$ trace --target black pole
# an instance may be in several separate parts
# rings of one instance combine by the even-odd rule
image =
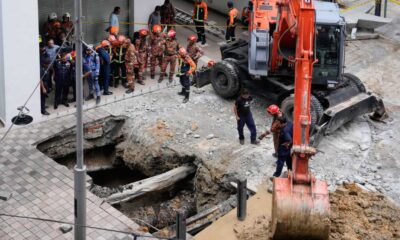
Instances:
[[[243,180],[237,180],[237,217],[240,221],[244,221],[246,217],[247,211],[246,212],[247,204],[247,179]]]
[[[375,16],[381,16],[381,0],[375,0]]]
[[[186,240],[186,217],[184,211],[179,210],[177,211],[176,222],[176,239],[179,240]]]

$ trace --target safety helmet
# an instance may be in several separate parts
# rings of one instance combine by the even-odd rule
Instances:
[[[119,37],[118,35],[118,42],[122,44],[124,41],[125,43],[126,37],[124,35],[120,35]]]
[[[176,34],[176,31],[172,29],[168,31],[167,36],[167,37],[171,38],[175,38]]]
[[[272,115],[275,115],[279,113],[280,111],[280,109],[277,105],[273,104],[271,105],[267,108],[267,112]]]
[[[72,51],[71,54],[71,56],[74,60],[76,57],[76,51]]]
[[[196,42],[197,40],[197,36],[195,35],[191,35],[188,37],[188,41],[192,42]]]
[[[107,40],[103,40],[100,45],[102,46],[100,47],[106,47],[111,45],[109,41]]]
[[[63,15],[63,19],[64,17],[67,18],[71,18],[71,14],[67,12]]]
[[[158,33],[162,32],[162,27],[159,25],[154,25],[152,29],[153,33]]]
[[[230,1],[227,1],[227,4],[228,8],[232,8],[234,5],[233,1],[232,0],[228,0]]]
[[[187,54],[187,52],[185,48],[181,47],[179,50],[179,54],[182,56],[188,55]]]
[[[57,19],[57,14],[54,12],[53,12],[49,14],[49,18],[50,20],[54,20]]]
[[[208,61],[208,65],[207,63],[208,67],[211,67],[215,65],[215,61],[212,60]]]
[[[144,37],[148,36],[148,30],[146,29],[143,29],[139,30],[139,33],[140,37]]]

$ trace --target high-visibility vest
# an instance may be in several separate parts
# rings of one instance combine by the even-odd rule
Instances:
[[[238,10],[235,8],[233,8],[229,10],[228,14],[227,25],[229,26],[231,21],[231,17],[233,14],[233,22],[232,26],[236,26],[236,25],[238,21]]]
[[[194,13],[194,20],[199,22],[203,22],[205,19],[206,15],[206,11],[205,7],[207,7],[207,5],[203,2],[199,4],[196,3]]]

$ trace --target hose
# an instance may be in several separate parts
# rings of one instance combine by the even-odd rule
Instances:
[[[297,25],[297,20],[292,26],[285,30],[281,36],[280,37],[278,41],[278,49],[280,56],[281,54],[283,58],[288,61],[293,63],[297,62],[295,60],[291,60],[286,56],[285,56],[281,50],[280,45],[281,41],[283,37],[284,36],[293,28]]]

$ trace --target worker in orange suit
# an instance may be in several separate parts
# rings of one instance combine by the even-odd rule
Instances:
[[[190,79],[192,75],[195,71],[196,69],[196,65],[187,52],[185,48],[181,47],[179,50],[179,68],[178,73],[182,87],[182,91],[177,94],[185,96],[184,97],[183,103],[187,103],[189,100],[190,90],[190,86],[191,84]]]
[[[253,2],[251,1],[249,1],[248,6],[244,8],[243,7],[242,15],[242,19],[241,19],[243,24],[246,26],[250,26],[251,24],[251,16],[253,9]]]
[[[206,22],[208,18],[208,7],[206,3],[202,0],[196,0],[194,5],[193,20],[196,27],[197,35],[198,35],[198,39],[197,41],[202,43],[202,45],[206,45],[205,25]]]
[[[128,86],[128,90],[126,90],[126,93],[129,94],[135,91],[135,76],[134,69],[136,64],[137,66],[138,62],[138,53],[135,47],[131,42],[132,41],[128,38],[124,42],[126,50],[125,59],[127,78]]]
[[[147,36],[148,38],[149,33],[147,29],[140,29],[139,32],[140,39],[140,43],[137,49],[138,53],[139,72],[138,73],[138,83],[144,86],[144,82],[145,78],[144,76],[147,64],[148,56],[150,48],[149,45]]]
[[[186,49],[189,55],[195,63],[196,65],[198,64],[198,60],[204,55],[204,51],[197,45],[197,37],[194,35],[190,35],[188,38],[188,44]]]
[[[155,70],[157,65],[159,66],[161,71],[164,53],[164,38],[162,35],[162,29],[161,25],[154,25],[152,29],[153,33],[151,36],[150,43],[151,47],[150,66],[150,73],[151,79],[155,79]]]
[[[267,109],[267,113],[273,117],[273,120],[271,125],[270,130],[267,130],[259,136],[259,140],[261,140],[267,136],[268,135],[272,133],[273,138],[274,148],[275,151],[273,155],[275,157],[277,157],[279,144],[279,136],[281,128],[281,123],[280,118],[284,118],[283,114],[280,110],[280,109],[277,105],[273,104],[274,105],[270,105]]]
[[[227,22],[226,39],[227,43],[234,41],[236,41],[235,33],[236,27],[238,20],[238,11],[235,7],[234,9],[234,5],[233,1],[229,0],[227,3],[227,5],[229,9]]]

